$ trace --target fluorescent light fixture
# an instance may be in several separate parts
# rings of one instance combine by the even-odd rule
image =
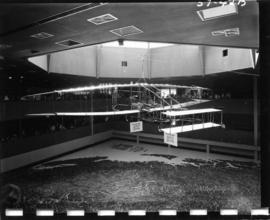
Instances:
[[[220,6],[197,11],[197,13],[201,20],[204,21],[218,18],[233,15],[238,14],[238,9],[236,4],[228,4],[224,6]]]
[[[159,210],[159,215],[162,216],[176,216],[177,215],[177,211],[175,210]]]
[[[225,37],[225,34],[224,30],[216,30],[218,31],[213,31],[211,32],[212,36],[220,36],[224,35]]]
[[[21,209],[6,209],[5,212],[5,216],[23,216],[23,210]]]
[[[143,33],[143,31],[137,27],[133,25],[129,26],[128,26],[115,29],[109,31],[112,33],[118,36],[124,37],[125,36],[133,35]]]
[[[67,210],[67,216],[84,216],[85,215],[85,211],[83,210]]]
[[[99,25],[114,21],[118,20],[118,18],[117,18],[111,14],[105,14],[103,15],[102,15],[88,19],[87,20],[87,21],[92,23],[96,25]]]
[[[115,41],[111,42],[103,43],[102,46],[109,47],[113,47],[130,48],[138,48],[147,49],[149,45],[149,48],[157,48],[171,46],[175,44],[163,43],[153,43],[149,42],[135,41],[126,41],[125,40],[124,45],[119,46],[119,45],[118,41]]]
[[[225,36],[228,37],[235,36],[239,36],[240,34],[240,29],[238,28],[230,28],[232,29],[228,29],[224,30]]]
[[[115,216],[115,211],[113,210],[99,210],[97,214],[99,215],[97,216]]]
[[[238,215],[238,210],[236,209],[221,209],[220,211],[220,215],[226,216],[229,215],[229,216],[234,215]]]
[[[58,42],[54,43],[56,44],[67,47],[71,47],[81,45],[83,45],[83,43],[68,39],[66,40],[65,40]]]
[[[223,30],[219,30],[213,31],[211,32],[212,36],[226,36],[224,37],[239,36],[240,34],[240,30],[237,26],[237,28],[232,28]]]
[[[261,209],[252,209],[251,211],[251,215],[255,216],[256,215],[269,215],[269,209],[267,208],[263,208]]]
[[[146,211],[144,210],[129,210],[128,213],[129,216],[145,216],[146,215]]]
[[[29,37],[40,39],[44,39],[49,38],[54,36],[54,35],[44,32],[39,32],[41,33],[34,34]]]
[[[36,210],[36,216],[54,216],[54,210]]]
[[[190,211],[190,215],[197,216],[207,215],[207,210],[205,209],[191,209]]]

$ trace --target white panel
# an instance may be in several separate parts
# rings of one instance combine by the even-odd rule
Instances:
[[[190,215],[197,215],[195,216],[199,215],[197,216],[206,215],[207,215],[207,210],[205,209],[193,209],[191,210],[190,211]]]
[[[170,130],[166,130],[168,131],[164,131],[164,143],[175,146],[178,146],[178,137],[176,132],[174,132],[170,133]]]
[[[251,50],[249,49],[230,48],[212,47],[205,47],[205,68],[206,74],[218,73],[221,72],[231,71],[240,69],[249,68],[253,67],[253,63]],[[224,49],[228,49],[228,56],[223,57],[223,50],[226,50]]]
[[[143,131],[143,122],[142,121],[139,121],[135,122],[131,122],[130,125],[130,132],[138,132]]]
[[[36,216],[53,216],[54,214],[54,210],[36,210]]]
[[[175,210],[159,210],[159,215],[162,216],[176,216],[177,215],[177,211]]]
[[[23,216],[23,210],[21,209],[6,209],[5,212],[5,216]]]
[[[48,70],[47,61],[47,55],[41,55],[43,56],[39,56],[28,58],[28,61],[32,63],[46,71]]]
[[[144,210],[129,210],[128,212],[129,216],[145,216],[146,215],[146,211]]]
[[[261,209],[252,209],[251,211],[251,215],[269,215],[269,209],[267,208],[263,208]]]
[[[238,210],[236,209],[221,209],[220,211],[220,215],[238,215]]]
[[[146,72],[147,70],[146,64],[147,66],[146,57],[147,49],[137,48],[126,48],[118,47],[120,48],[112,47],[102,47],[100,57],[101,57],[100,76],[101,77],[128,78],[141,78],[142,76],[142,71]],[[127,66],[122,68],[121,63],[122,61],[127,61]],[[144,61],[142,60],[145,59]]]
[[[177,77],[184,76],[201,75],[203,74],[203,70],[201,62],[200,51],[199,46],[189,45],[175,45],[177,46],[172,46],[160,48],[151,49],[151,78]]]
[[[90,47],[85,47],[68,50],[51,54],[50,60],[49,71],[55,73],[69,74],[76,75],[80,75],[94,77],[96,76],[96,50],[95,46],[88,46]]]
[[[99,210],[98,212],[98,216],[115,216],[115,211],[113,210]]]
[[[67,210],[67,216],[84,216],[85,215],[85,211],[83,210]]]

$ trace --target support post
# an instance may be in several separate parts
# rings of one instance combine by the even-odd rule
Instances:
[[[253,83],[253,111],[254,125],[253,129],[254,137],[254,145],[257,146],[258,144],[258,93],[257,78],[258,77],[254,76]]]
[[[221,110],[221,125],[223,125],[223,112]]]
[[[136,132],[136,145],[139,146],[139,136]]]
[[[206,151],[208,157],[210,153],[210,147],[208,143],[206,146]]]
[[[93,120],[93,116],[90,116],[91,122],[91,136],[95,135],[94,134],[94,129]],[[91,102],[91,112],[93,112],[93,92],[91,92],[91,98],[90,96]]]
[[[254,152],[254,162],[257,163],[258,163],[258,153],[256,149]]]

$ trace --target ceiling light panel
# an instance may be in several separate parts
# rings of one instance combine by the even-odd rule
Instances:
[[[223,36],[227,37],[238,36],[240,35],[240,29],[238,28],[232,28],[230,29],[221,30],[213,31],[211,32],[212,36]]]
[[[38,39],[44,39],[49,38],[54,36],[54,35],[44,32],[40,32],[42,33],[38,33],[30,36],[30,37]]]
[[[202,10],[197,11],[197,13],[201,20],[204,21],[218,18],[233,15],[238,14],[238,9],[236,4],[227,4],[229,5],[215,7]]]
[[[112,30],[110,30],[110,32],[118,36],[124,37],[125,36],[133,35],[143,33],[143,31],[138,28],[137,27],[132,25],[133,26],[128,26]]]
[[[76,46],[84,44],[73,40],[71,40],[67,39],[69,40],[59,41],[61,42],[56,42],[56,44],[67,47],[71,47]]]
[[[119,19],[114,16],[110,14],[106,14],[92,18],[86,20],[96,25],[99,25],[114,21],[118,20]]]
[[[228,37],[235,36],[239,36],[240,35],[240,31],[239,28],[231,28],[233,29],[228,29],[224,30],[225,36]]]
[[[212,36],[220,36],[225,35],[225,34],[224,30],[220,30],[216,31],[213,31],[211,32]]]

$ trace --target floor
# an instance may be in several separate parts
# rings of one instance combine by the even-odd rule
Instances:
[[[5,184],[10,183],[20,187],[22,194],[22,206],[26,212],[33,212],[39,208],[46,208],[53,209],[57,213],[63,213],[68,209],[83,209],[87,212],[93,212],[104,209],[110,209],[120,212],[126,212],[133,209],[143,209],[151,212],[155,212],[161,209],[175,209],[179,211],[190,211],[188,209],[205,208],[211,211],[218,211],[222,208],[237,208],[240,214],[248,214],[251,208],[260,208],[260,169],[259,165],[242,158],[215,154],[208,155],[204,152],[194,151],[177,148],[170,148],[163,146],[142,143],[138,145],[134,142],[118,140],[110,140],[35,166],[18,173],[9,179],[5,179]]]

